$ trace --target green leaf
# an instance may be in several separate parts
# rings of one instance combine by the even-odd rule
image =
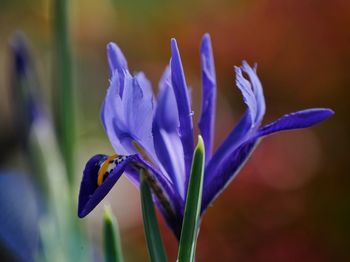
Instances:
[[[68,179],[68,182],[72,185],[74,178],[74,139],[75,135],[74,116],[74,106],[72,76],[72,61],[70,44],[68,16],[68,9],[70,1],[64,0],[55,0],[53,5],[54,39],[53,75],[54,95],[54,107],[56,131],[66,167]]]
[[[110,207],[108,205],[105,209],[103,218],[104,222],[103,233],[104,231],[104,243],[105,261],[108,262],[120,262],[124,261],[123,258],[120,238],[118,224],[116,219],[112,212]]]
[[[200,211],[201,209],[202,191],[204,173],[205,153],[203,141],[201,135],[198,138],[198,143],[194,153],[190,178],[188,187],[186,203],[184,216],[180,240],[178,255],[178,262],[185,262],[194,261],[197,240],[198,234]]]
[[[142,211],[144,228],[148,250],[149,257],[152,262],[160,262],[167,261],[162,241],[153,203],[151,191],[147,181],[145,170],[141,170],[141,183],[140,188]]]

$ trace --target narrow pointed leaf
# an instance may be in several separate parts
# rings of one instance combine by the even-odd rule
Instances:
[[[145,171],[141,170],[141,182],[140,186],[141,200],[144,228],[150,261],[154,262],[158,262],[167,261],[166,256],[161,238],[160,232],[157,220],[153,203],[151,191],[146,178]]]
[[[67,175],[70,183],[72,183],[74,178],[74,147],[74,109],[72,75],[72,61],[70,44],[68,18],[68,8],[70,1],[64,0],[55,0],[53,4],[54,39],[55,48],[53,70],[54,97],[55,113],[55,121],[60,148],[66,165]]]
[[[111,209],[108,205],[105,209],[103,218],[104,222],[103,233],[104,231],[104,243],[105,261],[108,262],[120,262],[124,261],[122,251],[118,225],[117,221],[115,217],[112,213]]]
[[[199,222],[201,206],[202,197],[203,177],[204,173],[205,153],[203,141],[200,135],[198,138],[198,144],[195,150],[192,165],[191,174],[188,187],[186,204],[182,229],[179,247],[178,260],[179,262],[183,262],[194,261],[197,238],[198,234]]]

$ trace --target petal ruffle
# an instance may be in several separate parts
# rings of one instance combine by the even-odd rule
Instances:
[[[204,185],[210,184],[214,178],[215,180],[219,174],[217,167],[220,166],[222,161],[233,154],[234,151],[246,141],[255,135],[256,130],[259,126],[262,117],[265,110],[265,103],[260,82],[257,78],[254,70],[244,61],[242,67],[235,67],[236,77],[236,84],[242,94],[244,101],[248,108],[243,116],[235,128],[230,133],[207,164],[204,179]],[[249,76],[249,80],[244,77],[243,73],[245,73]]]
[[[283,116],[277,120],[259,129],[257,136],[262,137],[260,136],[265,136],[277,132],[287,130],[304,128],[309,127],[318,123],[332,116],[335,112],[330,109],[322,108],[311,108],[313,109],[308,109],[288,114]]]
[[[246,73],[249,78],[249,80],[250,84],[255,96],[256,104],[256,110],[255,125],[260,125],[266,110],[265,99],[264,97],[262,85],[259,78],[258,78],[256,70],[257,69],[257,65],[255,64],[254,68],[250,67],[248,63],[244,60],[241,67],[244,73]]]
[[[193,130],[192,111],[191,113],[190,103],[188,95],[187,86],[184,74],[180,56],[176,41],[175,39],[171,39],[171,50],[172,56],[170,64],[171,66],[171,76],[172,84],[177,104],[178,111],[179,115],[179,124],[180,122],[179,130],[181,141],[183,146],[184,152],[185,171],[187,176],[189,176],[194,148]]]
[[[216,103],[216,77],[214,64],[213,53],[209,34],[205,34],[202,39],[201,48],[201,54],[202,76],[202,106],[200,119],[198,125],[202,136],[204,141],[206,157],[206,163],[210,158],[212,154],[212,150],[213,142],[215,121]]]

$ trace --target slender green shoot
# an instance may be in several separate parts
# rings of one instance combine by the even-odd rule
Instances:
[[[74,116],[74,108],[72,76],[72,62],[68,23],[68,7],[70,2],[66,0],[55,0],[53,8],[54,38],[53,76],[54,94],[53,100],[54,102],[56,131],[66,167],[69,184],[70,182],[71,186],[73,182],[74,166],[74,139],[75,135]]]
[[[198,143],[194,153],[191,172],[188,189],[183,223],[182,228],[179,246],[178,257],[178,262],[190,262],[194,261],[195,255],[196,245],[199,229],[199,222],[201,206],[202,196],[203,179],[204,175],[205,151],[203,141],[201,135],[198,138]]]
[[[144,227],[145,234],[148,250],[150,261],[155,262],[162,262],[167,261],[165,252],[162,241],[158,224],[155,212],[154,204],[153,203],[151,191],[149,186],[147,180],[145,173],[148,171],[141,170],[141,183],[140,187],[141,199],[142,211]]]
[[[104,240],[104,247],[105,261],[108,262],[122,262],[124,261],[123,257],[120,237],[118,224],[116,218],[113,214],[111,209],[108,205],[105,209],[103,217],[104,225],[103,224]]]

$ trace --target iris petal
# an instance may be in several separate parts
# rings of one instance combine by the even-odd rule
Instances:
[[[243,72],[245,72],[249,78],[249,81],[251,85],[251,87],[254,93],[256,102],[256,116],[254,120],[256,124],[256,125],[260,125],[266,110],[265,99],[264,97],[262,85],[257,75],[256,70],[256,64],[254,68],[250,67],[248,63],[244,60],[242,63],[241,69],[242,67]]]
[[[126,63],[120,62],[125,59],[116,45],[108,45],[113,55],[109,54],[111,67],[115,66],[115,70],[112,76],[109,89],[108,90],[102,107],[101,116],[102,122],[111,143],[116,152],[127,155],[137,153],[132,141],[137,141],[153,160],[155,159],[155,153],[152,134],[153,108],[153,94],[150,82],[148,81],[143,73],[138,73],[133,77],[127,70]]]
[[[110,72],[110,77],[112,77],[112,76],[116,70],[119,72],[121,72],[129,69],[128,68],[127,62],[124,55],[120,49],[115,43],[112,42],[107,45],[107,53],[109,66]]]
[[[171,64],[171,74],[172,84],[174,92],[176,99],[179,116],[179,120],[180,124],[179,129],[180,136],[184,151],[185,169],[186,175],[189,176],[194,148],[193,129],[192,115],[185,78],[179,52],[176,41],[175,39],[171,39],[171,48],[172,56],[170,66]]]
[[[254,132],[251,128],[251,120],[250,115],[248,109],[235,128],[231,132],[220,146],[208,163],[205,170],[204,183],[204,188],[208,187],[217,180],[223,180],[221,170],[223,167],[223,163],[228,159],[236,152],[237,148],[241,146],[243,142],[249,139]]]
[[[108,157],[108,156],[100,154],[91,158],[86,165],[80,187],[78,207],[78,215],[80,218],[84,217],[88,214],[98,205],[111,189],[118,180],[125,170],[135,158],[135,156],[131,156],[129,157],[118,165],[115,168],[104,181],[99,187],[97,183],[98,173],[102,164]]]
[[[205,34],[202,40],[201,47],[201,54],[202,76],[202,106],[200,119],[198,125],[202,136],[204,141],[206,157],[206,163],[210,158],[212,154],[212,150],[214,131],[215,120],[216,100],[216,79],[214,63],[212,47],[211,46],[211,42],[209,34]]]
[[[179,125],[179,119],[175,96],[172,87],[170,69],[169,66],[165,71],[159,85],[159,91],[157,107],[153,123],[153,135],[155,148],[158,159],[164,167],[169,176],[173,182],[181,196],[184,198],[184,186],[186,178],[184,170],[184,157],[182,145],[178,131]]]
[[[258,141],[257,139],[249,139],[236,148],[236,149],[220,161],[216,167],[216,174],[215,179],[213,179],[208,183],[204,185],[203,192],[206,192],[203,195],[201,212],[203,213],[206,209],[220,194],[236,176],[253,151]]]
[[[130,138],[128,137],[122,141],[123,145],[128,151],[129,154],[136,153],[134,146],[132,145],[132,141],[137,141],[147,152],[153,159],[155,155],[152,132],[153,110],[153,94],[150,93],[148,80],[147,82],[145,78],[133,77],[131,75],[127,74],[125,78],[125,88],[120,107],[123,109],[122,118],[117,120],[124,123],[126,128],[123,132],[129,134]],[[124,138],[120,136],[120,140]]]
[[[257,131],[254,129],[245,136],[238,130],[245,130],[238,127],[241,125],[244,127],[243,121],[236,127],[237,131],[230,134],[238,139],[231,143],[227,138],[209,163],[205,171],[206,173],[204,187],[204,192],[206,192],[203,196],[202,213],[207,207],[224,189],[238,173],[241,168],[254,150],[261,137],[280,131],[309,127],[322,121],[332,116],[334,112],[329,109],[315,109],[309,109],[285,115],[276,121],[264,127]],[[224,153],[219,154],[221,148],[226,148],[226,152],[222,149]],[[231,151],[227,149],[231,147]]]
[[[241,92],[245,103],[248,107],[245,113],[235,128],[230,133],[215,153],[206,166],[204,181],[204,185],[209,185],[214,180],[221,175],[218,168],[225,159],[233,154],[234,151],[246,141],[255,135],[256,131],[259,126],[262,117],[265,110],[265,103],[260,82],[256,75],[254,70],[244,61],[242,67],[235,67],[236,77],[236,85]],[[249,78],[244,77],[243,73],[247,74]]]
[[[247,105],[250,118],[251,118],[251,122],[252,126],[255,125],[255,121],[257,114],[257,103],[255,95],[251,84],[243,75],[242,69],[239,67],[235,67],[236,79],[236,84],[242,94],[244,103]]]
[[[119,93],[121,97],[122,96],[124,89],[124,82],[125,72],[128,71],[128,67],[127,62],[124,55],[118,46],[114,43],[109,43],[107,46],[107,52],[109,65],[110,77],[111,78],[114,76],[116,76],[118,80],[119,84],[118,94]]]
[[[288,114],[285,115],[280,118],[272,123],[269,124],[260,129],[257,134],[259,136],[265,136],[277,132],[287,130],[304,128],[309,127],[318,123],[332,116],[334,113],[332,110],[323,108],[311,108],[313,109],[308,109]]]
[[[235,128],[230,133],[215,153],[208,163],[206,167],[204,181],[204,186],[209,188],[211,184],[217,184],[219,183],[214,181],[222,181],[218,184],[226,185],[234,174],[228,175],[226,174],[222,175],[221,170],[232,164],[226,163],[231,159],[233,155],[237,154],[237,148],[241,147],[248,140],[255,136],[257,128],[258,128],[265,109],[265,103],[260,82],[256,75],[254,70],[244,61],[242,67],[235,67],[236,75],[236,84],[242,94],[244,101],[248,108],[243,116]],[[243,73],[248,74],[248,79],[243,74]],[[237,162],[234,166],[240,166]]]
[[[123,111],[121,106],[122,102],[119,92],[120,83],[119,80],[118,75],[113,75],[111,80],[110,87],[108,88],[106,96],[101,109],[101,120],[107,134],[108,138],[116,152],[124,155],[128,154],[128,152],[121,143],[126,137],[130,137],[132,139],[125,130],[128,130],[123,120]]]
[[[91,158],[86,165],[80,187],[78,207],[78,216],[82,218],[91,212],[103,199],[119,179],[124,172],[131,177],[135,183],[139,183],[138,170],[141,168],[145,169],[153,178],[154,183],[153,188],[158,187],[159,189],[156,195],[158,203],[163,211],[167,213],[165,217],[170,221],[166,221],[175,228],[174,221],[178,223],[178,219],[181,219],[182,209],[181,199],[175,190],[174,192],[172,183],[165,178],[157,169],[137,155],[124,156],[122,161],[116,165],[100,186],[98,186],[98,174],[101,167],[108,158],[106,155],[99,154]],[[169,213],[169,207],[173,210]],[[162,193],[158,193],[160,189]],[[166,202],[169,206],[165,206]]]
[[[97,155],[90,159],[85,168],[79,196],[78,216],[85,216],[101,201],[124,172],[134,184],[139,185],[139,169],[143,168],[149,172],[154,200],[168,224],[177,237],[180,235],[184,208],[185,196],[194,148],[193,128],[190,92],[186,82],[176,39],[171,39],[171,61],[161,80],[157,106],[155,107],[151,85],[142,72],[133,76],[129,73],[126,59],[118,46],[112,43],[107,46],[111,83],[102,107],[101,118],[110,141],[116,151],[129,156],[113,170],[100,186],[101,176],[97,186],[97,179],[102,163],[108,158],[104,155]],[[310,109],[286,115],[265,127],[259,128],[266,110],[262,86],[256,72],[256,66],[250,67],[244,60],[240,67],[235,67],[236,77],[236,84],[242,94],[247,110],[237,125],[230,133],[214,155],[211,156],[214,132],[216,97],[216,84],[213,54],[209,35],[205,35],[202,40],[201,49],[202,79],[202,110],[198,126],[205,142],[206,156],[206,163],[203,190],[202,213],[223,190],[237,174],[262,137],[279,131],[309,127],[331,116],[333,111],[326,109]],[[137,150],[146,152],[152,164],[143,159]]]
[[[179,125],[179,114],[177,106],[176,99],[172,85],[171,76],[171,71],[169,65],[164,72],[161,79],[159,83],[158,101],[155,116],[155,121],[158,123],[159,127],[165,130],[170,133],[173,132],[178,132]]]

